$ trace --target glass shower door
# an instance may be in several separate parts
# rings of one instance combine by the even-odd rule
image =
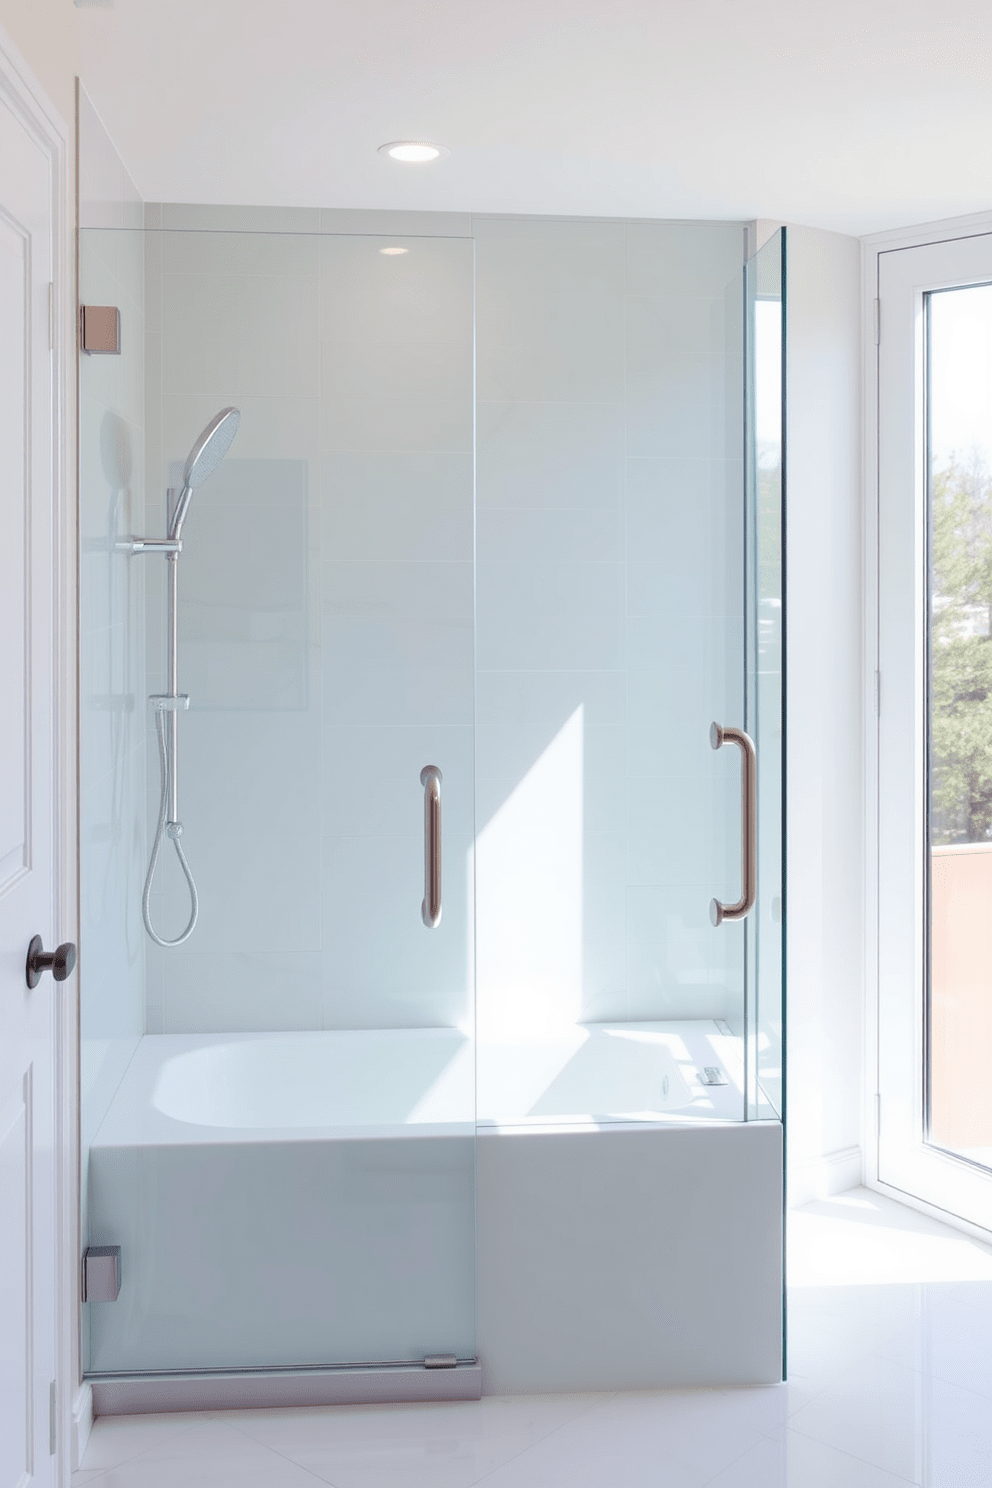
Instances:
[[[113,1079],[84,1081],[85,1247],[121,1247],[120,1295],[84,1305],[90,1377],[462,1361],[475,1358],[474,796],[473,257],[469,239],[151,229],[80,237],[82,299],[121,307],[123,359],[81,358],[82,612],[96,639],[82,653],[83,1069],[116,1049]],[[190,893],[167,835],[148,898],[159,944],[143,932],[139,907],[159,805],[159,757],[149,697],[166,692],[166,557],[130,538],[162,537],[189,448],[209,420],[228,405],[241,410],[239,433],[223,461],[193,493],[178,555],[178,690],[190,703],[177,717],[178,816],[199,902],[190,939],[170,946],[189,918]],[[137,734],[130,750],[105,746],[105,583],[137,596],[144,609],[114,618],[135,674],[124,677],[119,712]],[[88,909],[110,849],[121,895]],[[115,463],[123,424],[139,459]],[[113,958],[127,947],[127,985]]]
[[[784,1066],[784,813],[785,623],[784,518],[785,228],[776,232],[746,264],[745,623],[745,729],[755,745],[755,905],[746,930],[747,1025],[746,1072],[748,1119],[775,1119],[783,1116]]]

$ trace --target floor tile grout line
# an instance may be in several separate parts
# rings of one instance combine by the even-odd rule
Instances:
[[[906,1484],[908,1488],[920,1488],[919,1480],[906,1478],[890,1469],[885,1468],[865,1457],[800,1431],[794,1431],[793,1434],[803,1439],[858,1463],[861,1467],[867,1467],[875,1471],[887,1474],[895,1483]],[[782,1442],[782,1437],[776,1438],[768,1437],[767,1439]],[[787,1426],[783,1429],[788,1431],[793,1429]],[[703,1487],[708,1488],[708,1484]]]
[[[306,1472],[326,1488],[337,1488],[337,1486],[328,1479],[317,1473],[313,1469],[306,1467],[296,1459],[289,1456],[284,1452],[267,1442],[263,1442],[249,1432],[239,1423],[231,1422],[231,1429],[237,1431],[255,1445],[263,1448],[279,1458]]]
[[[505,1459],[479,1477],[474,1478],[468,1488],[477,1488],[495,1473],[524,1457],[538,1446],[551,1439],[555,1434],[574,1422],[588,1415],[599,1407],[606,1404],[619,1397],[624,1392],[608,1392],[577,1411],[565,1421],[538,1436],[525,1447]],[[527,1398],[525,1397],[506,1397],[510,1398]],[[497,1399],[501,1397],[487,1397]]]
[[[101,1469],[94,1469],[102,1474],[109,1472],[145,1457],[157,1450],[169,1438],[165,1438],[154,1448],[142,1448]],[[168,1434],[178,1436],[188,1432],[196,1425],[197,1421],[187,1421],[180,1423],[174,1423],[174,1431]],[[134,1421],[137,1417],[125,1416],[112,1416],[103,1419],[124,1420]],[[80,1464],[80,1471],[89,1471],[93,1470]],[[94,1429],[101,1418],[97,1417],[94,1422]],[[149,1413],[154,1421],[156,1413]],[[145,1415],[142,1419],[149,1418]]]

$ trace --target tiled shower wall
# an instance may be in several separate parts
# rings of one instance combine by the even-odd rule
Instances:
[[[709,723],[742,721],[742,229],[738,226],[477,218],[478,472],[478,980],[480,1032],[522,1029],[544,1020],[733,1017],[741,1002],[741,926],[710,926],[709,898],[735,899],[740,888],[737,762],[711,753]]]
[[[180,568],[180,688],[191,695],[190,711],[180,717],[180,812],[201,901],[200,922],[188,945],[149,953],[148,1031],[155,1032],[470,1024],[472,1014],[472,753],[473,689],[472,246],[469,239],[164,230],[148,232],[148,406],[162,442],[149,448],[149,489],[159,489],[159,524],[165,523],[165,491],[202,426],[224,404],[241,408],[242,426],[224,466],[194,495]],[[423,793],[418,775],[426,763],[441,764],[445,777],[446,910],[442,927],[430,935],[423,928]],[[163,933],[172,936],[185,920],[186,892],[167,851],[154,902]],[[149,613],[149,670],[162,669],[164,597],[155,595]],[[157,805],[157,771],[150,770],[149,819]]]
[[[737,760],[708,748],[709,721],[742,719],[742,229],[738,226],[478,218],[433,223],[359,214],[286,214],[279,233],[204,230],[259,226],[257,217],[152,208],[146,244],[149,526],[165,526],[165,494],[197,432],[224,403],[237,403],[244,419],[228,461],[194,499],[182,562],[181,686],[194,700],[181,721],[181,814],[201,896],[201,923],[186,947],[148,954],[148,1032],[467,1023],[475,962],[482,1032],[524,1031],[561,1019],[732,1016],[741,999],[741,927],[708,925],[710,897],[736,898],[739,867]],[[422,929],[422,810],[419,767],[430,761],[445,769],[445,918],[438,933]],[[476,678],[472,650],[472,236],[475,256],[477,401]],[[160,571],[149,577],[149,691],[162,684],[164,598]],[[183,890],[167,855],[154,904],[166,934],[184,921]],[[157,764],[149,755],[148,819],[157,805]],[[476,787],[472,800],[474,679]]]

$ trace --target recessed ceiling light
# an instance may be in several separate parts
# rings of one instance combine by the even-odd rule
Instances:
[[[427,163],[448,155],[450,151],[444,146],[422,141],[395,141],[381,145],[377,151],[403,163]]]
[[[409,251],[406,247],[398,246],[383,247],[378,250],[381,255],[388,256],[393,256],[404,255]]]

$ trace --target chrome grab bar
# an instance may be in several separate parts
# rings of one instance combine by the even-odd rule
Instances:
[[[442,914],[441,865],[441,793],[442,773],[438,767],[429,764],[421,770],[420,781],[425,788],[424,805],[424,846],[425,850],[424,895],[421,912],[424,925],[428,928],[436,928],[440,922]]]
[[[725,920],[740,920],[745,918],[754,906],[757,890],[756,752],[753,742],[745,731],[730,727],[724,727],[714,722],[710,729],[710,745],[716,751],[725,743],[737,744],[741,751],[741,784],[742,890],[740,899],[735,904],[725,905],[715,898],[710,902],[710,917],[713,925],[718,926]]]

